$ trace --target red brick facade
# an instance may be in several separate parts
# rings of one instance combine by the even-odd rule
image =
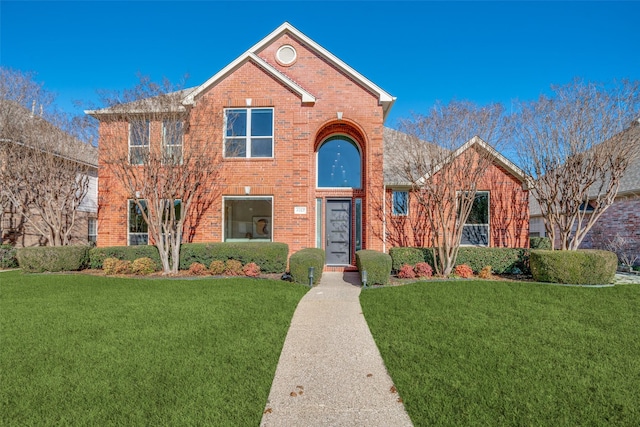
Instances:
[[[362,199],[362,248],[382,250],[382,242],[373,229],[379,226],[370,215],[371,208],[368,196],[370,192],[383,194],[382,174],[383,130],[384,111],[378,95],[355,77],[342,69],[299,38],[295,32],[285,31],[253,53],[280,73],[315,96],[315,102],[303,102],[300,95],[263,68],[260,63],[249,59],[199,94],[192,112],[192,126],[209,126],[210,136],[223,145],[223,108],[273,107],[274,141],[272,158],[227,158],[223,160],[221,195],[215,199],[188,240],[195,242],[223,242],[223,199],[228,196],[246,197],[269,196],[273,201],[273,241],[286,242],[292,253],[303,248],[316,246],[316,218],[324,218],[316,211],[317,201],[335,198],[352,200],[352,213],[355,212],[355,198]],[[356,143],[361,154],[363,188],[321,189],[316,187],[317,151],[325,139],[335,135],[346,135]],[[127,245],[127,195],[105,167],[100,167],[99,246]],[[291,66],[282,66],[276,58],[276,52],[282,45],[291,45],[298,56]],[[101,122],[101,132],[119,132],[120,149],[127,148],[127,123],[111,125]],[[351,262],[355,251],[355,215],[352,214],[351,241]],[[152,123],[151,145],[159,143],[156,132]],[[205,117],[211,117],[213,122],[206,122]],[[101,145],[101,149],[115,149]]]
[[[349,204],[348,256],[342,264],[355,264],[355,251],[359,249],[384,250],[393,245],[384,242],[385,226],[378,202],[386,194],[383,179],[383,125],[385,116],[395,99],[286,23],[184,99],[192,108],[188,132],[204,134],[215,141],[222,152],[224,143],[224,108],[273,108],[273,156],[266,158],[223,158],[219,194],[212,196],[211,205],[202,215],[197,225],[191,224],[183,240],[194,242],[219,242],[225,240],[225,227],[231,227],[225,205],[229,198],[248,198],[263,197],[272,199],[271,240],[288,244],[291,253],[307,247],[325,247],[329,240],[327,202],[342,201]],[[335,136],[347,137],[356,146],[361,158],[361,188],[319,188],[317,183],[318,171],[318,151],[328,139]],[[526,208],[526,197],[519,188],[520,184],[501,169],[488,172],[487,187],[493,192],[492,207],[497,213],[504,208],[505,212],[495,216],[497,223],[492,226],[492,246],[524,246],[529,226],[516,225],[508,219],[515,215],[500,204],[502,200]],[[99,246],[127,245],[128,233],[127,194],[101,162],[99,181]],[[100,145],[100,150],[126,150],[128,146],[128,123],[101,123],[100,132],[101,141],[117,141],[118,147]],[[278,55],[278,49],[288,45],[295,50],[295,60],[284,66]],[[151,123],[151,149],[160,143],[159,123]],[[239,229],[250,239],[255,238],[249,221]],[[193,141],[185,134],[185,146]]]

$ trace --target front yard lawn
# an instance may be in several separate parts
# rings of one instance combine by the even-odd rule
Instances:
[[[111,278],[80,275],[26,275],[19,272],[0,272],[0,425],[259,425],[280,353],[295,307],[308,288],[284,282],[241,278],[188,280]]]
[[[450,281],[416,284],[367,290],[360,295],[363,311],[390,374],[415,426],[490,425],[531,425],[562,426],[595,425],[640,426],[640,286],[630,285],[605,288],[579,288],[530,283],[477,281]]]

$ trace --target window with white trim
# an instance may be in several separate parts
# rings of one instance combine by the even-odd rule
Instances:
[[[477,191],[474,200],[471,210],[462,230],[461,245],[489,246],[489,226],[490,222],[489,199],[489,191]]]
[[[145,158],[149,155],[150,145],[149,146],[150,138],[150,124],[149,120],[132,120],[129,124],[129,160],[131,165],[140,165],[144,163]]]
[[[224,241],[232,242],[245,241],[272,241],[273,237],[273,197],[240,197],[230,196],[223,199],[224,209]]]
[[[163,161],[167,164],[182,164],[183,132],[183,122],[178,120],[163,120],[162,126],[163,134]]]
[[[97,243],[97,219],[95,218],[88,218],[88,242],[95,244]]]
[[[128,245],[132,246],[135,245],[144,245],[148,244],[148,227],[147,223],[144,219],[142,212],[143,212],[134,200],[128,200]],[[140,203],[145,213],[147,213],[147,204],[146,200],[141,200]]]
[[[392,214],[395,216],[407,216],[409,208],[409,195],[408,191],[392,191]]]
[[[234,108],[225,110],[225,128],[224,149],[225,157],[246,158],[268,158],[273,157],[273,143],[274,139],[273,132],[273,108]]]

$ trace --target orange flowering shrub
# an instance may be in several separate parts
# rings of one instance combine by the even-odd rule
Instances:
[[[455,275],[456,275],[462,278],[469,278],[473,277],[473,271],[470,266],[469,266],[465,264],[460,264],[455,267],[454,271]]]

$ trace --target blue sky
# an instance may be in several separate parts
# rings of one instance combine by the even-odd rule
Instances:
[[[34,71],[47,89],[56,93],[60,107],[76,112],[71,101],[95,102],[97,89],[124,89],[135,85],[138,73],[178,81],[187,73],[189,87],[203,82],[283,23],[287,21],[398,99],[386,123],[393,127],[397,119],[409,116],[411,112],[423,112],[437,100],[466,99],[482,104],[494,101],[508,103],[513,99],[533,99],[554,84],[565,84],[575,77],[598,81],[626,78],[640,79],[640,2],[420,2],[353,1],[221,2],[212,1],[178,2],[169,1],[109,2],[6,1],[0,0],[0,64],[24,71]]]

